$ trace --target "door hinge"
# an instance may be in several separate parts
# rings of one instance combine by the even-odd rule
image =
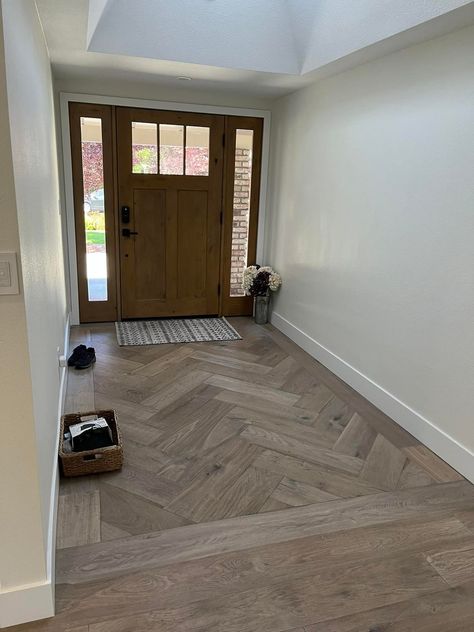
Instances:
[[[221,209],[220,216],[220,223],[222,226],[223,222],[223,212]]]
[[[224,148],[225,144],[225,133],[223,133],[222,138],[222,145]]]
[[[217,289],[218,296],[220,296],[221,292],[221,285],[219,282]]]

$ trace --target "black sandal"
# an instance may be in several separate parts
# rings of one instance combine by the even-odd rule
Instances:
[[[96,356],[94,348],[90,347],[91,348],[84,349],[76,362],[75,367],[76,369],[81,370],[89,368],[92,364],[96,362]]]
[[[79,359],[82,355],[85,350],[86,352],[86,345],[82,344],[74,348],[73,352],[70,357],[69,357],[67,362],[69,367],[70,366],[75,366]]]

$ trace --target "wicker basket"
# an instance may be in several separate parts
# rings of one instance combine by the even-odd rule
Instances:
[[[117,417],[114,410],[100,410],[96,411],[76,413],[63,415],[61,419],[61,424],[59,448],[59,456],[62,472],[65,477],[72,477],[112,471],[121,469],[123,461],[123,454],[122,437],[117,422]],[[81,417],[94,414],[104,418],[107,422],[112,432],[114,445],[81,452],[64,452],[64,434],[70,426],[81,421]]]

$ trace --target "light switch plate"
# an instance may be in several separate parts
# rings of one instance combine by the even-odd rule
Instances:
[[[0,287],[11,287],[11,278],[10,263],[7,261],[0,261]]]
[[[19,294],[19,289],[18,270],[16,253],[12,252],[0,252],[0,295],[4,295]]]

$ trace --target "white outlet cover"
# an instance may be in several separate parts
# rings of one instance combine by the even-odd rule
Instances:
[[[8,295],[19,294],[19,281],[18,274],[17,257],[15,252],[0,252],[0,295]]]

